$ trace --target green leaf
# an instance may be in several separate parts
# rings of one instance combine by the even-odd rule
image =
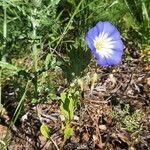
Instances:
[[[73,134],[73,129],[69,127],[66,127],[65,131],[64,129],[64,136],[65,140],[69,139]]]
[[[61,0],[51,0],[51,4],[54,6],[58,4]]]
[[[61,65],[61,67],[64,72],[65,76],[69,82],[73,81],[74,78],[83,76],[84,74],[84,70],[86,69],[90,62],[91,58],[91,56],[90,51],[86,51],[81,49],[77,49],[74,47],[68,52],[69,60],[69,61]]]
[[[68,0],[66,1],[74,6],[76,6],[76,4],[75,0]]]
[[[70,113],[69,110],[69,100],[66,96],[66,93],[61,93],[61,103],[60,108],[61,112],[68,121],[70,117],[68,116],[70,116],[69,113]]]
[[[72,120],[74,116],[74,106],[75,108],[74,104],[75,106],[74,101],[71,97],[69,100],[70,100],[69,107],[69,113],[70,111],[69,116],[69,120]]]
[[[62,92],[60,96],[61,96],[61,100],[64,102],[66,98],[66,93],[64,92]]]
[[[6,78],[14,75],[15,74],[17,74],[20,70],[15,66],[11,64],[6,62],[7,61],[0,61],[0,67],[2,71],[2,78]]]
[[[73,96],[72,98],[73,95],[65,93],[64,91],[62,94],[61,92],[61,103],[60,108],[62,113],[67,120],[70,121],[73,119],[74,113],[74,107],[75,107]]]
[[[50,54],[47,54],[45,61],[44,60],[45,69],[48,69],[48,67],[50,63],[52,60],[52,54],[48,53]]]
[[[0,61],[0,67],[3,69],[8,69],[13,71],[16,72],[18,71],[18,68],[15,66],[4,61]]]
[[[7,115],[7,111],[6,110],[3,106],[3,105],[0,104],[0,116]]]
[[[43,123],[40,128],[40,131],[42,135],[46,138],[49,138],[50,136],[50,131],[47,125]]]

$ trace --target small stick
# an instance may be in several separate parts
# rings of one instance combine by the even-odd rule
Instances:
[[[52,138],[51,136],[50,139],[56,148],[58,150],[60,150],[57,145],[56,143]]]

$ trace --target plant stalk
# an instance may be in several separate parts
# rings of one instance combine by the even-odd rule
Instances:
[[[37,74],[38,68],[38,52],[37,45],[35,40],[37,36],[36,32],[37,26],[36,17],[35,19],[37,12],[37,8],[34,8],[32,14],[31,20],[33,29],[33,35],[32,33],[33,38],[33,42],[34,42],[32,47],[33,51],[33,60],[34,74],[34,78],[33,82],[34,84],[35,92],[34,95],[36,100],[38,97],[38,90],[37,92],[38,88],[37,81],[38,83],[37,79],[38,80]]]
[[[25,90],[22,96],[16,109],[13,116],[11,126],[14,124],[15,124],[16,120],[17,120],[21,110],[22,109],[25,98],[27,92],[30,82],[30,81],[29,79],[26,85]]]
[[[7,11],[6,2],[7,1],[3,0],[3,12],[4,16],[3,27],[3,36],[4,40],[3,45],[3,51],[5,51],[6,45],[7,30]],[[2,104],[2,67],[0,67],[0,107]],[[2,61],[3,58],[2,57],[0,61]],[[4,54],[2,53],[1,53],[2,55]]]

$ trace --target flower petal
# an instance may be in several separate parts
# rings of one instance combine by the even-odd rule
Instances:
[[[86,39],[86,41],[89,47],[92,51],[95,51],[95,48],[93,40],[87,36]]]
[[[112,49],[118,51],[122,51],[123,53],[123,50],[124,46],[122,41],[120,40],[116,40],[118,41],[112,41],[104,42],[103,44],[103,48],[108,49]]]
[[[97,60],[97,63],[98,65],[107,66],[108,64],[105,57],[103,57],[97,53],[95,53],[95,56]]]
[[[112,56],[106,57],[101,57],[103,56],[99,55],[97,61],[98,65],[106,66],[111,65],[118,65],[121,61],[122,57],[122,53],[119,52],[119,53],[115,51],[114,50],[112,54],[110,55]]]
[[[102,34],[103,32],[104,26],[104,22],[101,22],[101,21],[97,23],[95,27],[96,27],[98,31],[98,35]]]
[[[114,52],[116,53],[112,53],[114,54],[109,58],[107,58],[107,61],[108,65],[118,65],[121,61],[122,57],[122,53]]]
[[[87,32],[86,37],[87,37],[93,40],[97,35],[98,37],[98,32],[99,34],[97,27],[96,26],[92,28]]]
[[[93,40],[94,40],[97,35],[98,37],[98,31],[96,27],[91,28],[87,33],[86,36],[86,41],[91,50],[95,50],[94,44]]]
[[[104,25],[103,32],[108,34],[108,37],[110,37],[114,40],[116,40],[120,39],[120,34],[116,27],[114,27],[111,23],[107,22],[104,22]]]

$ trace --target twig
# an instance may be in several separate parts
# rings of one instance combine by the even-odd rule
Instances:
[[[58,150],[60,150],[57,145],[56,143],[52,138],[51,136],[50,139],[56,148]]]

